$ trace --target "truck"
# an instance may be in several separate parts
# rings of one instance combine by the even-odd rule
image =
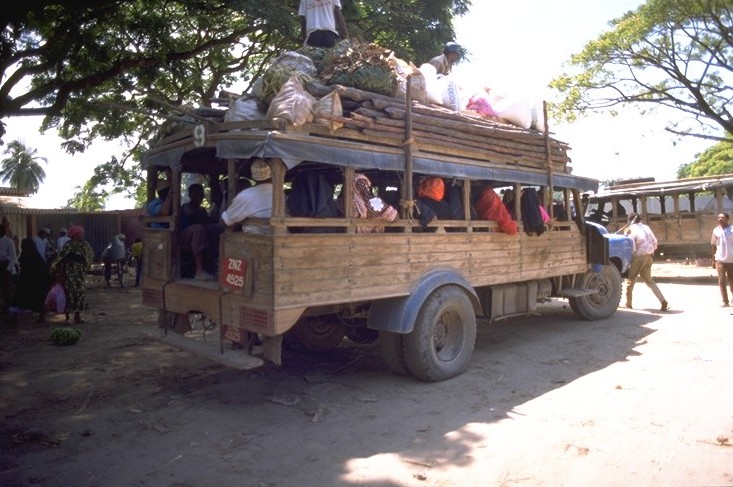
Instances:
[[[644,222],[651,228],[659,242],[656,254],[674,258],[692,258],[701,263],[711,258],[711,231],[718,225],[717,214],[733,212],[733,174],[716,175],[663,181],[657,181],[652,177],[618,181],[594,193],[588,193],[585,205],[586,219],[600,223],[611,232],[622,232],[627,226],[627,216],[633,212],[639,214]]]
[[[623,279],[632,257],[632,244],[627,237],[611,234],[603,226],[584,220],[581,194],[598,189],[598,181],[572,174],[568,145],[541,131],[518,128],[501,122],[412,101],[372,93],[338,86],[328,88],[343,99],[344,112],[297,125],[277,119],[225,122],[222,117],[198,117],[158,141],[143,157],[150,200],[162,175],[171,180],[172,215],[144,218],[142,302],[159,310],[158,339],[240,369],[283,363],[283,346],[318,354],[339,347],[344,339],[379,347],[387,369],[425,381],[444,381],[465,371],[474,350],[477,322],[491,324],[514,317],[539,314],[539,302],[566,298],[574,315],[583,320],[608,320],[619,307]],[[223,187],[222,207],[234,198],[237,181],[250,176],[250,167],[255,159],[267,159],[272,169],[273,198],[271,218],[251,218],[221,231],[215,251],[217,281],[194,280],[188,255],[182,247],[180,206],[189,182],[200,181],[212,195]],[[375,195],[400,211],[395,221],[359,219],[348,210],[337,216],[319,216],[317,210],[294,217],[287,204],[302,179],[314,179],[328,200],[351,202],[353,187],[349,184],[357,173],[369,177]],[[526,231],[519,196],[510,206],[519,231],[513,235],[502,232],[496,222],[477,218],[472,208],[481,189],[488,185],[498,193],[540,191],[551,218],[540,231]],[[440,177],[458,198],[462,213],[454,219],[421,221],[415,210],[415,189],[424,177]],[[366,225],[378,231],[360,232]]]

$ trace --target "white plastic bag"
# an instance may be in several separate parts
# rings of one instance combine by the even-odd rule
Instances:
[[[224,117],[225,122],[260,120],[265,119],[266,114],[262,112],[259,108],[258,102],[254,99],[241,98],[231,102],[230,106]]]
[[[44,306],[44,310],[56,313],[64,313],[66,306],[66,298],[64,289],[61,284],[57,282],[50,289],[45,299]]]
[[[269,107],[267,114],[267,119],[283,119],[297,126],[313,121],[312,107],[316,101],[314,97],[304,89],[296,73],[293,73],[272,101]]]

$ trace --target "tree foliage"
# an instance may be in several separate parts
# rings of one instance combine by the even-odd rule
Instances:
[[[733,88],[733,2],[729,0],[648,0],[645,4],[610,23],[611,29],[586,45],[580,53],[573,56],[570,63],[577,71],[573,74],[566,74],[554,80],[551,85],[563,94],[564,100],[553,108],[553,115],[570,120],[589,112],[614,112],[617,106],[632,104],[644,111],[665,107],[676,110],[681,116],[665,128],[673,134],[721,140],[719,133],[733,134],[733,117],[730,110]]]
[[[0,161],[0,182],[9,183],[12,188],[37,190],[46,177],[45,172],[40,163],[48,163],[45,157],[37,156],[37,150],[27,147],[21,142],[16,140],[9,143],[4,152],[8,157]]]
[[[684,178],[708,176],[727,174],[733,174],[733,136],[729,135],[725,140],[717,143],[696,156],[696,160],[690,163],[680,166],[677,172],[677,178]]]
[[[7,7],[0,18],[0,121],[18,115],[43,115],[41,130],[57,129],[68,153],[82,152],[95,140],[120,140],[128,147],[122,156],[103,163],[73,201],[83,206],[93,200],[103,201],[110,194],[131,191],[126,183],[139,180],[139,158],[164,121],[178,114],[170,108],[185,105],[210,107],[219,90],[237,86],[246,89],[279,52],[298,48],[298,0],[267,2],[259,0],[102,0],[48,1],[32,0]],[[439,51],[443,43],[453,38],[452,16],[466,13],[471,0],[364,0],[359,2],[343,0],[343,9],[351,35],[367,42],[376,42],[407,60],[421,62]],[[107,193],[96,188],[111,184]],[[120,170],[128,171],[128,177],[120,178]]]

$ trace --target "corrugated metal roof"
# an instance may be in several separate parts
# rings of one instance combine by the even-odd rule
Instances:
[[[628,184],[616,186],[599,191],[592,196],[592,198],[608,198],[614,196],[627,197],[631,196],[652,195],[663,195],[680,194],[701,191],[712,191],[718,188],[733,188],[733,174],[720,175],[694,178],[689,178],[660,182],[645,182]]]

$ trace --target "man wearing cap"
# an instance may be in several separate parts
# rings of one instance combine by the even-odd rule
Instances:
[[[450,74],[452,70],[452,66],[461,58],[461,49],[460,45],[454,42],[448,42],[444,47],[443,54],[435,57],[428,62],[435,67],[438,75],[446,76]]]
[[[271,168],[267,161],[263,159],[256,159],[252,162],[251,169],[251,174],[252,178],[257,184],[252,187],[248,187],[242,190],[236,195],[231,204],[222,214],[222,221],[228,226],[232,226],[243,221],[248,217],[267,218],[271,217],[272,209],[273,187],[271,180]]]
[[[39,229],[36,236],[32,237],[32,239],[41,257],[43,258],[44,262],[48,263],[55,256],[56,252],[49,240],[50,233],[51,231],[49,227],[44,227]]]
[[[56,252],[60,252],[65,244],[70,240],[70,238],[67,234],[67,229],[62,227],[59,232],[59,236],[56,242]]]

